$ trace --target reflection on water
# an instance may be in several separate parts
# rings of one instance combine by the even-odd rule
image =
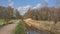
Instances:
[[[27,33],[28,34],[49,34],[47,32],[37,31],[32,30],[28,30]]]
[[[30,27],[26,25],[26,28],[27,34],[49,34],[49,33],[45,31],[41,31],[34,28],[35,27]]]

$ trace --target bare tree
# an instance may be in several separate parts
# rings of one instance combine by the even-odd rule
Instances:
[[[16,12],[16,17],[17,19],[21,19],[22,17],[17,9],[15,10]]]
[[[0,9],[0,18],[2,18],[6,21],[8,22],[13,16],[13,8],[9,7],[5,7],[1,6]]]

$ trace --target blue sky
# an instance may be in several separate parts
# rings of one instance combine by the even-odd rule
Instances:
[[[51,1],[45,0],[0,0],[0,5],[7,7],[8,6],[13,6],[13,7],[18,9],[19,10],[21,15],[25,14],[25,12],[30,8],[28,7],[32,8],[30,7],[34,8],[34,9],[39,7],[45,4],[45,1],[48,2],[48,6],[55,6],[56,5],[56,1],[54,0],[49,0]]]
[[[10,1],[11,3],[12,4],[14,8],[20,7],[28,5],[31,5],[33,7],[40,3],[40,4],[44,4],[44,1],[46,0],[0,0],[0,5],[6,6],[10,5],[9,4]],[[48,6],[55,6],[56,2],[55,0],[51,0],[48,2]]]

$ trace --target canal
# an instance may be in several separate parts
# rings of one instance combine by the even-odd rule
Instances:
[[[49,34],[49,32],[48,31],[44,31],[38,30],[35,28],[31,26],[30,28],[26,23],[25,25],[27,34]]]

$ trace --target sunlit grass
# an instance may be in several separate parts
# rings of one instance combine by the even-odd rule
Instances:
[[[41,23],[45,25],[44,30],[47,30],[53,33],[57,33],[56,34],[60,33],[60,21],[58,21],[55,25],[54,21],[38,21],[38,23]]]
[[[16,21],[17,20],[11,19],[13,20],[8,21],[8,24],[4,19],[0,19],[0,26],[1,26],[12,23]]]
[[[2,19],[0,19],[0,25],[2,25],[7,24],[5,23],[7,22]]]

